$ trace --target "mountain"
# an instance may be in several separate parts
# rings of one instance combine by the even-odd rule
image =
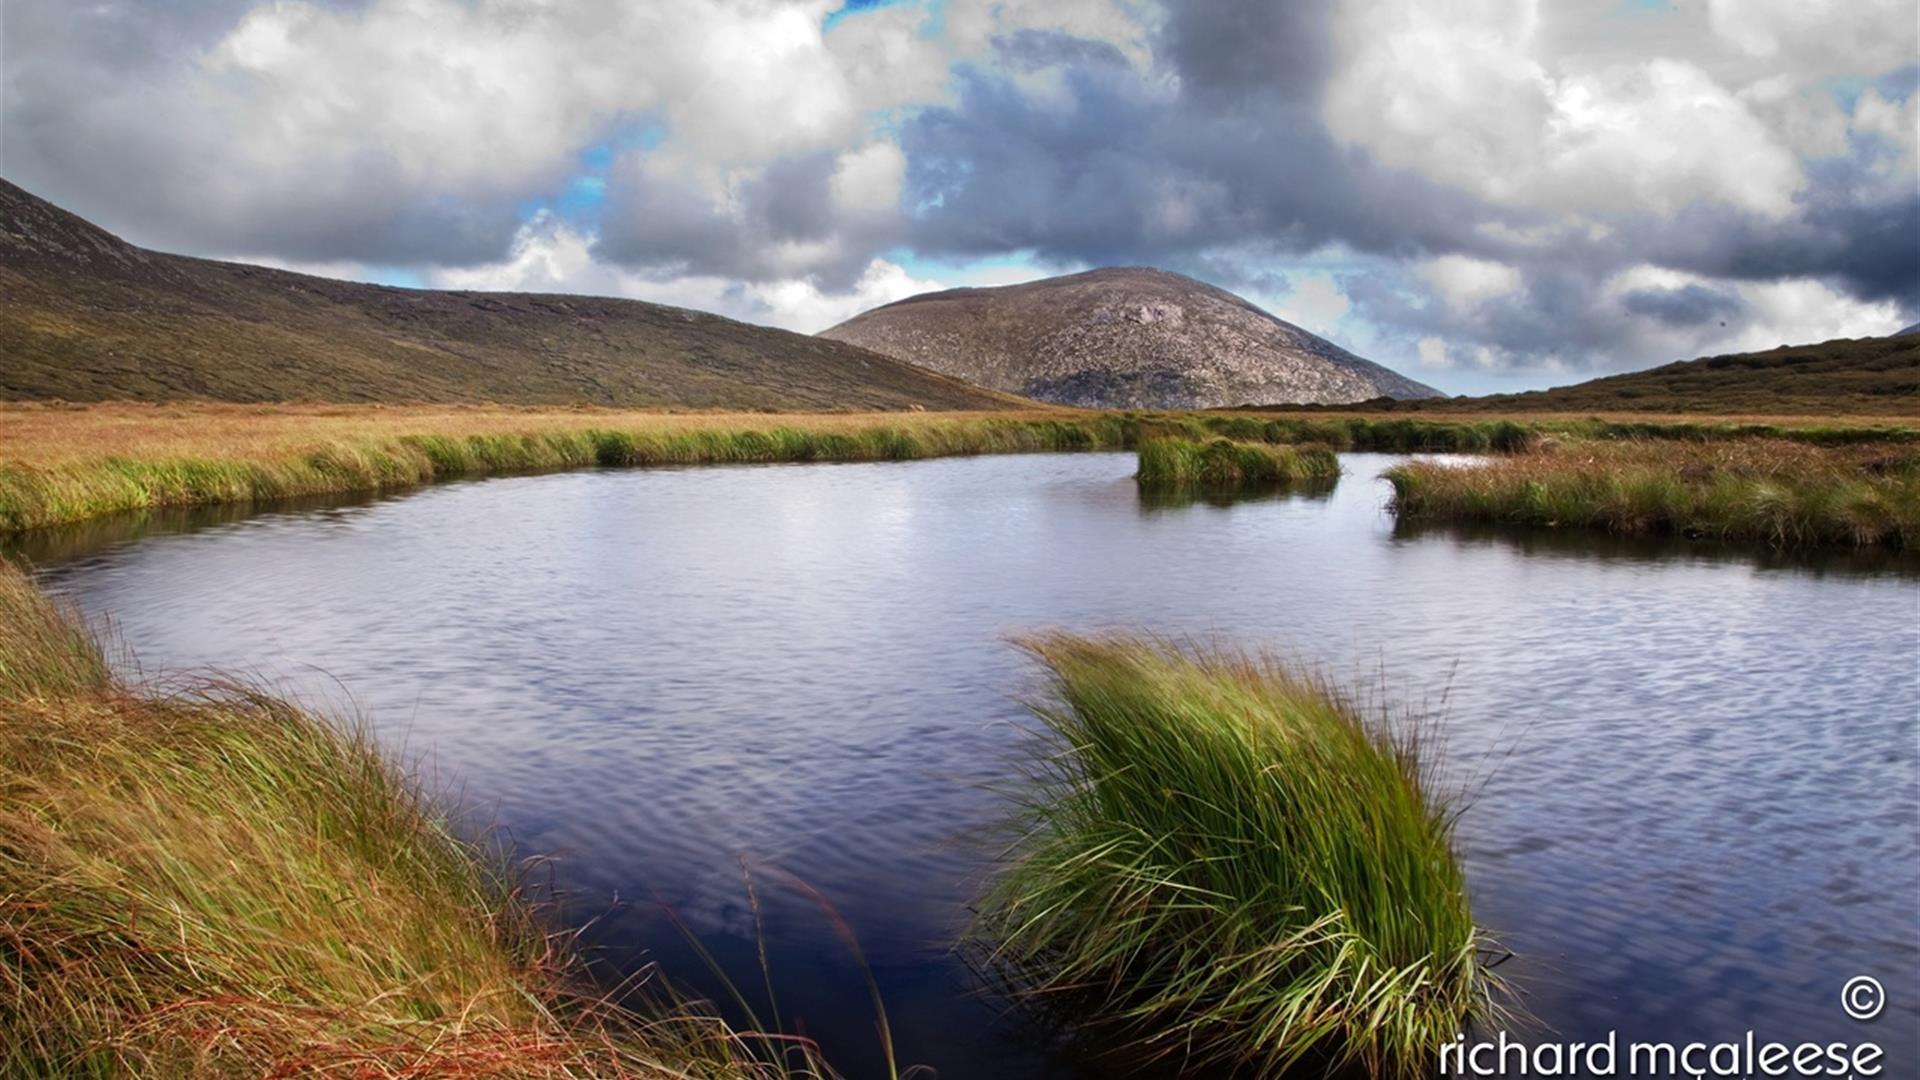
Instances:
[[[0,179],[0,399],[460,402],[779,409],[1009,408],[1031,405],[843,343],[738,322],[706,313],[629,300],[557,295],[416,290],[363,284],[143,250]]]
[[[1892,336],[1899,337],[1920,334],[1920,323],[1916,323],[1898,331]]]
[[[1366,408],[1396,411],[1505,413],[1533,411],[1592,413],[1619,412],[1778,415],[1920,416],[1920,339],[1907,334],[1875,338],[1849,339],[1683,361],[1543,391],[1421,402],[1370,402]]]
[[[868,311],[822,333],[822,337],[858,345],[984,386],[1044,401],[1090,407],[1201,408],[1265,403],[1352,402],[1379,397],[1412,398],[1438,395],[1438,391],[1357,356],[1264,311],[1229,292],[1174,273],[1137,267],[1104,269],[996,288],[965,288],[920,295]]]

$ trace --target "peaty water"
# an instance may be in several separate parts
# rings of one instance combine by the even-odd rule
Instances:
[[[903,1064],[927,1063],[952,1080],[1098,1073],[984,989],[950,948],[994,848],[982,831],[997,820],[1037,672],[1007,638],[1023,630],[1135,628],[1263,645],[1440,714],[1450,777],[1473,793],[1460,833],[1478,914],[1517,956],[1503,968],[1552,1039],[1693,1040],[1880,1041],[1894,1076],[1920,1069],[1920,586],[1911,560],[1781,561],[1752,550],[1623,543],[1602,537],[1396,531],[1377,474],[1395,458],[1352,454],[1331,497],[1276,497],[1223,504],[1142,502],[1129,455],[960,458],[917,463],[587,472],[453,484],[385,500],[25,540],[50,587],[113,621],[146,670],[212,666],[278,680],[306,697],[364,710],[381,734],[531,851],[557,854],[551,871],[609,979],[657,958],[679,982],[710,995],[721,989],[664,910],[693,931],[771,1024],[754,941],[766,940],[781,1025],[817,1036],[849,1075],[883,1074],[866,972],[878,982]],[[1890,1004],[1872,1025],[1841,1012],[1842,984],[1863,973],[1883,982]],[[744,857],[762,906],[759,930],[741,876]]]

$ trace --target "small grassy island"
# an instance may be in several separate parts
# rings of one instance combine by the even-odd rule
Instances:
[[[1240,441],[1221,437],[1203,440],[1178,437],[1143,438],[1139,444],[1137,482],[1143,490],[1227,492],[1307,482],[1327,485],[1337,481],[1341,470],[1335,452],[1323,445],[1293,445]]]
[[[1361,1067],[1376,1076],[1425,1075],[1435,1047],[1453,1038],[1466,1019],[1489,1012],[1493,988],[1452,841],[1452,811],[1430,782],[1412,734],[1389,731],[1325,685],[1266,658],[1183,649],[1149,641],[1048,636],[1025,643],[1052,673],[1053,698],[1035,709],[1048,733],[1032,771],[1012,862],[983,902],[976,932],[1018,995],[1117,1026],[1141,1052],[1185,1063],[1251,1067],[1260,1076],[1302,1060]]]

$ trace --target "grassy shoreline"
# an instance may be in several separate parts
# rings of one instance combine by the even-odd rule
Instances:
[[[69,406],[45,404],[0,406],[0,533],[43,528],[135,511],[401,489],[451,478],[604,466],[692,465],[743,462],[874,461],[992,453],[1134,449],[1148,435],[1275,444],[1320,443],[1337,450],[1511,453],[1549,436],[1585,440],[1645,438],[1709,442],[1765,436],[1821,445],[1920,440],[1920,430],[1867,420],[1826,421],[1808,418],[1703,422],[1685,418],[1435,419],[1361,415],[1276,415],[1242,412],[1173,413],[1066,410],[972,413],[717,414],[475,407],[140,405]]]
[[[345,430],[315,438],[132,449],[38,464],[0,461],[0,532],[69,524],[104,515],[154,508],[266,501],[297,497],[403,489],[446,479],[582,468],[768,462],[907,460],[950,455],[1123,448],[1131,438],[1131,422],[1116,416],[1036,417],[1012,413],[948,417],[889,414],[807,417],[626,417],[626,426],[610,426],[607,417],[528,414],[519,425],[479,424],[469,431],[450,424],[419,431]]]
[[[322,1073],[361,1076],[769,1078],[786,1073],[717,1021],[674,1006],[643,1017],[587,991],[569,937],[550,934],[497,852],[456,839],[446,814],[359,732],[242,686],[205,684],[161,695],[126,686],[112,675],[98,644],[16,569],[0,565],[0,1074],[11,1077],[250,1076]]]
[[[1643,441],[1548,445],[1534,452],[1497,458],[1469,466],[1417,461],[1397,466],[1384,474],[1394,488],[1393,511],[1402,522],[1503,524],[1542,528],[1584,528],[1624,535],[1658,535],[1764,543],[1777,548],[1836,546],[1908,548],[1920,541],[1920,451],[1910,445],[1878,444],[1831,448],[1755,438],[1737,443],[1655,443]]]

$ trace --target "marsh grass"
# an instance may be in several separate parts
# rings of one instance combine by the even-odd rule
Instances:
[[[1485,939],[1473,920],[1452,839],[1453,812],[1434,787],[1414,736],[1371,719],[1343,696],[1271,659],[1128,638],[1094,639],[1055,635],[1023,642],[1051,674],[1051,694],[1034,708],[1046,731],[1023,797],[1010,864],[985,894],[973,933],[1019,999],[1118,1028],[1140,1054],[1191,1065],[1241,1066],[1265,1075],[1304,1060],[1331,1067],[1357,1066],[1379,1076],[1423,1075],[1438,1047],[1491,1007],[1493,980],[1480,961]]]
[[[546,426],[533,430],[362,434],[350,431],[315,441],[296,437],[264,445],[222,443],[203,447],[177,437],[159,449],[137,444],[120,453],[78,454],[46,463],[0,463],[0,531],[56,526],[108,514],[156,508],[263,501],[335,493],[397,489],[449,478],[578,468],[743,463],[908,460],[951,455],[1123,448],[1131,444],[1133,421],[1115,414],[1055,417],[1012,414],[917,418],[890,416],[694,421],[698,418],[664,417],[632,427]]]
[[[643,1016],[585,992],[569,937],[551,935],[496,851],[456,839],[443,812],[357,728],[340,726],[245,686],[210,684],[166,696],[139,693],[115,681],[90,638],[16,570],[0,565],[0,1076],[31,1077],[346,1075],[358,1077],[739,1077],[826,1073],[816,1056],[782,1044],[778,1063],[751,1039],[670,1000]]]
[[[1774,439],[1745,439],[1720,442],[1630,440],[1551,443],[1535,452],[1464,466],[1415,461],[1388,470],[1396,516],[1405,521],[1496,523],[1538,527],[1601,529],[1623,535],[1666,535],[1759,542],[1785,548],[1821,545],[1908,547],[1920,534],[1920,450],[1908,443],[1820,446]]]
[[[968,454],[1131,449],[1154,436],[1277,444],[1319,444],[1338,450],[1514,453],[1545,436],[1584,439],[1651,437],[1704,441],[1759,436],[1823,443],[1912,440],[1915,431],[1835,421],[1821,425],[1543,417],[1525,420],[1344,416],[1317,414],[1098,412],[1068,409],[937,413],[680,413],[469,405],[458,406],[172,405],[0,404],[0,532],[45,528],[130,512],[383,491],[454,478],[575,468],[738,463],[906,460]]]
[[[1270,488],[1301,481],[1329,485],[1338,480],[1341,468],[1334,452],[1325,446],[1245,442],[1222,437],[1199,440],[1173,436],[1144,437],[1139,443],[1137,481],[1142,490],[1224,492]]]

